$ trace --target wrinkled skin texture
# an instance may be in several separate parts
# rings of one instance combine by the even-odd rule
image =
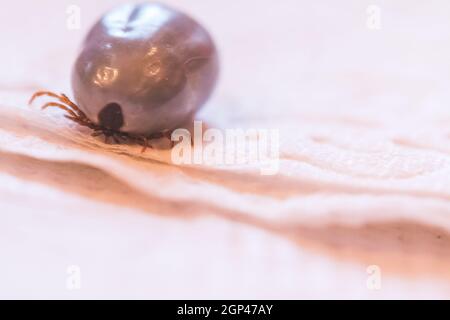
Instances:
[[[74,66],[72,74],[72,86],[76,103],[92,122],[114,130],[134,134],[147,135],[176,128],[191,118],[206,101],[214,88],[218,73],[218,58],[215,46],[208,32],[191,18],[162,4],[148,3],[136,5],[123,5],[105,14],[93,27],[85,39],[81,52]]]

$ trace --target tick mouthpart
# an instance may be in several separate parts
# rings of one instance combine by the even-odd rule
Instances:
[[[118,131],[124,124],[124,120],[121,106],[117,103],[113,102],[105,105],[98,115],[99,123],[102,126],[109,129]]]

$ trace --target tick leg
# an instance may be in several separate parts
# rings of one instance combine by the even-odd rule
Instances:
[[[110,137],[117,144],[121,144],[121,140],[138,144],[142,146],[141,152],[144,153],[149,148],[153,148],[149,142],[151,140],[166,137],[170,140],[171,136],[171,131],[160,132],[147,136],[136,135],[123,132],[115,131],[109,129],[94,123],[90,121],[82,110],[64,94],[58,94],[48,91],[38,91],[32,95],[28,104],[32,104],[36,98],[43,96],[51,97],[57,100],[57,102],[48,102],[43,105],[41,109],[45,109],[49,107],[56,107],[67,112],[65,117],[79,124],[79,125],[87,127],[93,130],[91,136],[95,137],[103,135],[105,144],[109,144]],[[172,148],[174,144],[172,140],[171,144]]]
[[[149,139],[146,137],[145,136],[142,140],[142,143],[141,141],[143,148],[141,149],[141,153],[143,153],[150,147],[149,143]]]
[[[70,106],[78,115],[84,117],[82,118],[87,118],[84,112],[80,110],[78,106],[68,98],[65,94],[61,94],[62,101],[66,104]]]
[[[82,126],[84,126],[94,130],[96,130],[97,127],[88,120],[84,119],[77,116],[65,115],[66,118],[75,122]]]
[[[91,136],[96,137],[101,135],[104,133],[101,131],[93,131],[95,132],[91,133]]]
[[[72,110],[73,114],[76,114],[76,117],[80,119],[87,120],[88,120],[86,116],[83,111],[81,111],[77,105],[68,98],[65,94],[61,94],[59,95],[55,93],[48,91],[39,91],[35,93],[34,93],[30,99],[28,104],[32,104],[36,98],[43,96],[48,96],[54,98],[59,102],[62,104],[66,105],[66,106],[65,110],[70,109]]]
[[[142,146],[141,153],[143,153],[147,150],[148,146],[148,139],[146,138],[144,138],[142,144],[143,148]]]
[[[125,141],[128,141],[129,140],[129,136],[125,134],[121,133],[119,133],[121,139]]]
[[[166,131],[163,133],[164,137],[165,137],[171,140],[171,137],[172,131]]]
[[[171,144],[171,148],[173,148],[175,143],[176,142],[172,141],[171,136],[173,131],[167,131],[163,133],[164,137],[168,138]]]
[[[118,135],[114,134],[112,134],[112,138],[113,140],[116,144],[120,144],[120,140],[118,139]]]
[[[66,111],[67,112],[73,117],[78,117],[78,115],[72,110],[66,106],[60,103],[54,102],[49,102],[45,104],[40,108],[43,110],[49,107],[56,107]]]
[[[42,96],[49,96],[58,99],[59,101],[61,97],[58,95],[52,92],[48,91],[36,91],[32,96],[29,101],[29,105],[31,105],[36,98]]]

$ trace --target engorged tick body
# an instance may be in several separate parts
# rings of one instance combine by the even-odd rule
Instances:
[[[123,5],[107,13],[95,24],[86,37],[72,71],[72,85],[75,103],[71,102],[65,95],[56,95],[49,92],[37,92],[32,99],[41,95],[49,95],[59,100],[45,105],[63,108],[68,112],[68,118],[93,129],[95,135],[101,134],[114,137],[133,138],[141,142],[177,128],[190,119],[207,100],[214,88],[218,73],[219,66],[216,48],[208,32],[193,19],[182,13],[158,3],[147,3],[135,5]]]

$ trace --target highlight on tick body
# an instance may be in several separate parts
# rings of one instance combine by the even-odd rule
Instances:
[[[193,138],[190,130],[184,129],[177,129],[172,132],[171,139],[175,144],[171,151],[171,159],[174,164],[181,165],[190,165],[229,166],[233,166],[246,165],[258,167],[261,175],[274,175],[278,173],[279,167],[279,129],[250,128],[244,129],[240,128],[228,129],[223,130],[214,128],[209,128],[205,130],[202,121],[194,121]]]

